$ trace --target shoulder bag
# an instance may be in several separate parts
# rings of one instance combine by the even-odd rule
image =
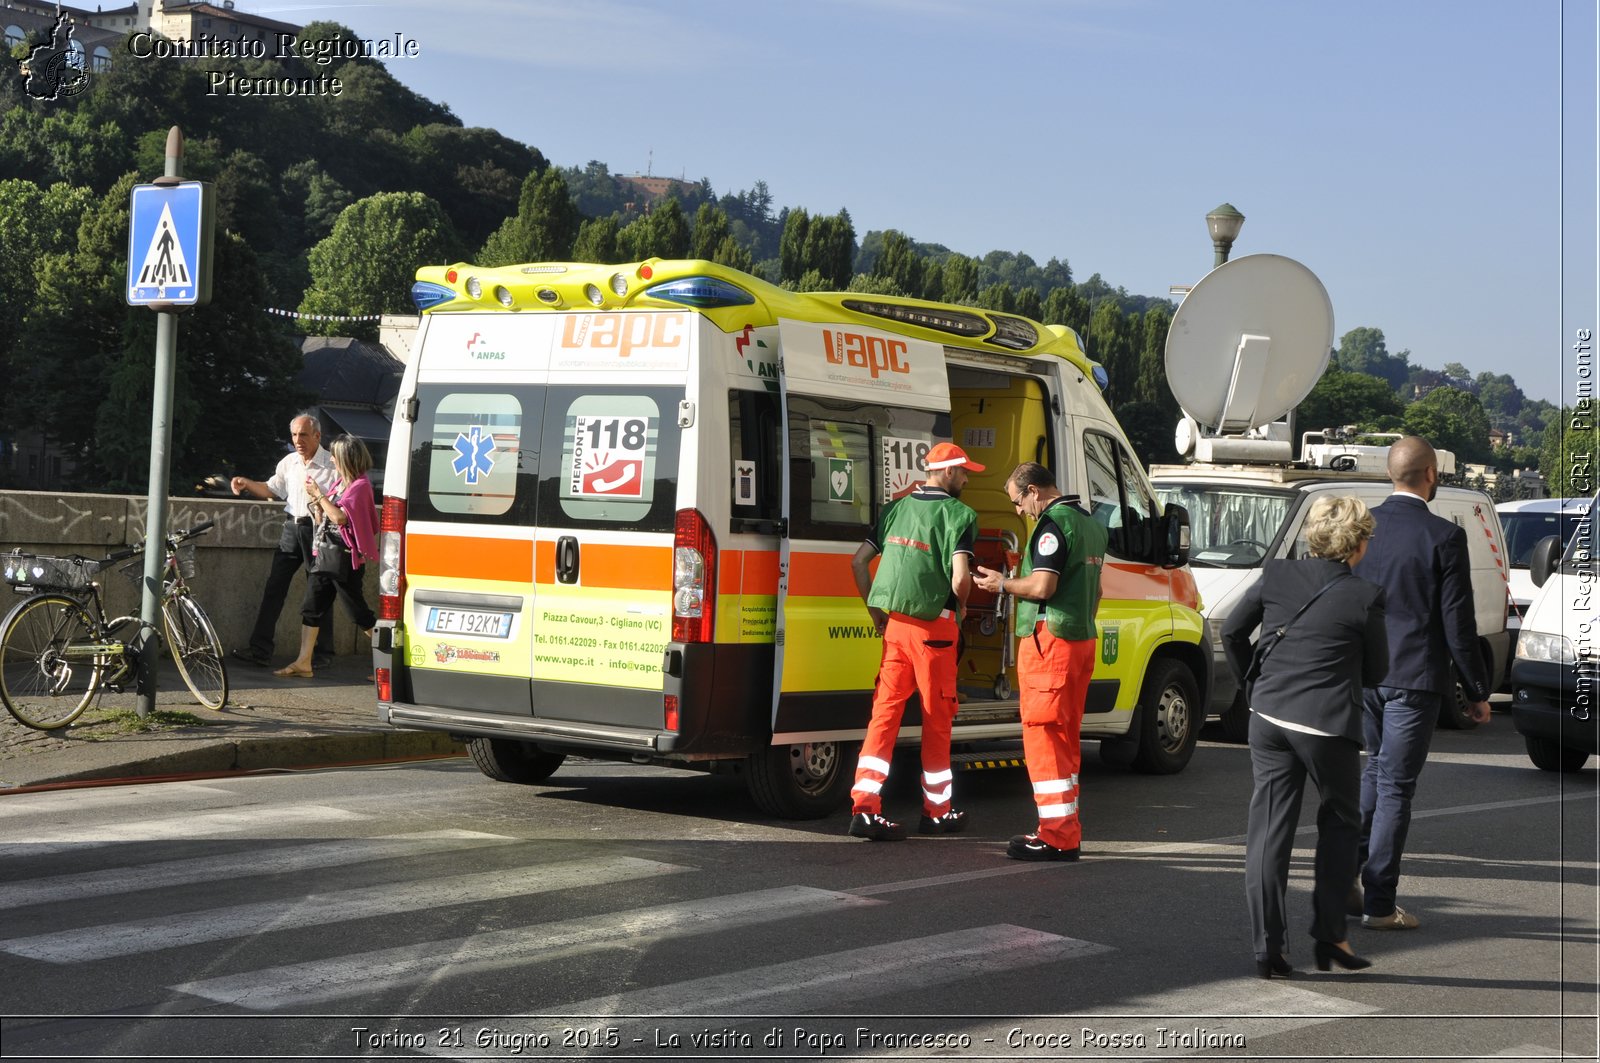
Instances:
[[[1243,681],[1247,694],[1255,681],[1260,676],[1264,662],[1273,649],[1282,639],[1287,631],[1310,607],[1324,592],[1347,577],[1340,575],[1330,580],[1315,592],[1287,622],[1270,631],[1263,631],[1254,648],[1250,664],[1243,677]]]
[[[352,573],[352,561],[349,549],[343,540],[338,527],[331,520],[323,519],[318,523],[313,536],[313,573],[327,575],[339,582],[348,579]]]

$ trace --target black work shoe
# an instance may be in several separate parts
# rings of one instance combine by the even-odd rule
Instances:
[[[852,836],[874,841],[902,841],[906,835],[903,825],[889,820],[881,815],[866,813],[856,813],[852,818],[847,832]]]
[[[271,664],[270,654],[264,654],[252,647],[233,648],[230,655],[233,659],[256,666],[265,667]]]
[[[1013,859],[1028,861],[1079,861],[1080,851],[1077,847],[1069,849],[1058,848],[1045,843],[1035,834],[1014,836],[1009,842],[1006,855]]]
[[[936,817],[931,817],[924,814],[921,818],[919,824],[919,833],[925,835],[953,833],[961,833],[966,827],[966,814],[960,811],[952,810],[942,816]]]

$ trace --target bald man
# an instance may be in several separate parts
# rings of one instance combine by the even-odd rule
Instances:
[[[1387,469],[1395,491],[1386,501],[1372,510],[1377,529],[1355,573],[1385,589],[1390,668],[1383,684],[1363,690],[1363,729],[1368,756],[1362,780],[1362,926],[1380,930],[1415,930],[1420,920],[1396,904],[1400,867],[1411,815],[1411,804],[1444,698],[1455,696],[1452,663],[1461,676],[1474,720],[1485,724],[1490,718],[1488,678],[1479,653],[1466,530],[1428,510],[1439,482],[1437,455],[1431,443],[1411,435],[1391,445]]]

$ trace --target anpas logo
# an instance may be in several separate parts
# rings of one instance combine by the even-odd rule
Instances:
[[[832,329],[822,329],[827,361],[834,364],[846,364],[856,368],[866,369],[874,381],[884,372],[909,374],[912,366],[903,358],[909,353],[905,341]]]
[[[466,349],[469,356],[478,360],[504,360],[507,356],[505,351],[488,350],[485,346],[487,342],[478,331],[467,341]]]
[[[615,350],[621,358],[628,358],[635,349],[676,349],[686,341],[684,314],[667,314],[633,313],[629,314],[592,314],[572,315],[566,318],[560,341],[562,347],[570,349]]]

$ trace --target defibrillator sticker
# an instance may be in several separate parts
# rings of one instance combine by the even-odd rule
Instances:
[[[849,503],[854,501],[855,496],[854,483],[854,463],[851,459],[828,458],[828,501]]]
[[[926,457],[932,442],[923,439],[885,436],[882,440],[882,496],[885,502],[892,501],[910,493],[926,476]]]
[[[1037,544],[1037,553],[1042,556],[1051,556],[1059,549],[1060,541],[1054,533],[1048,532],[1041,536]]]

